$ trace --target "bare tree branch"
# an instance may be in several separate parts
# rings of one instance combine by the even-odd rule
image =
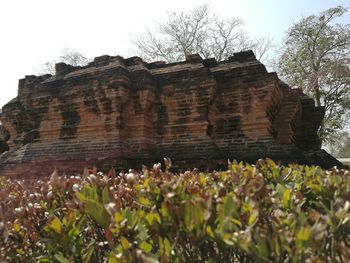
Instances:
[[[159,23],[155,29],[146,28],[145,33],[132,36],[132,41],[139,52],[139,55],[146,60],[164,60],[167,62],[173,62],[183,60],[187,54],[197,53],[206,58],[214,57],[220,61],[226,59],[234,53],[243,50],[252,49],[260,59],[265,59],[272,46],[272,42],[271,38],[265,37],[252,38],[243,28],[243,23],[239,18],[221,19],[211,13],[209,6],[206,4],[189,11],[175,12],[169,12],[167,20]]]
[[[55,73],[55,63],[62,62],[69,64],[73,66],[83,66],[88,64],[90,59],[89,59],[81,53],[76,51],[71,50],[67,48],[66,48],[62,51],[62,55],[59,58],[52,61],[43,63],[44,64],[39,65],[39,68],[35,70],[38,75],[49,74],[54,75]]]

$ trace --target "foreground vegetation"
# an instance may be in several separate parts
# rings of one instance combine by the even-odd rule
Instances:
[[[86,168],[81,176],[59,176],[55,171],[50,178],[36,181],[24,181],[0,179],[0,262],[213,262],[350,262],[350,171],[333,169],[326,171],[318,167],[291,165],[287,167],[277,165],[271,160],[260,160],[254,165],[233,162],[229,163],[227,171],[204,173],[194,170],[176,174],[169,172],[171,160],[165,159],[166,168],[163,172],[159,163],[151,169],[144,168],[140,173],[133,170],[118,175],[112,170],[106,175]]]

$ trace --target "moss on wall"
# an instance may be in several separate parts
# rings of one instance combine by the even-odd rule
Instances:
[[[98,106],[97,100],[95,98],[95,94],[93,90],[91,89],[87,89],[89,90],[84,90],[83,95],[83,101],[84,105],[87,109],[89,112],[94,113],[97,115],[99,115],[101,112]]]
[[[48,100],[39,100],[37,104],[41,107],[35,108],[27,109],[20,104],[17,106],[19,111],[12,116],[12,123],[14,127],[16,132],[16,136],[13,141],[16,145],[24,145],[36,141],[40,139],[40,134],[39,130],[42,118],[43,115],[47,113],[48,109]]]
[[[77,110],[77,105],[74,103],[65,103],[58,106],[61,113],[62,119],[62,124],[60,130],[60,139],[69,139],[76,138],[76,134],[78,127],[79,124],[81,120],[80,116]]]

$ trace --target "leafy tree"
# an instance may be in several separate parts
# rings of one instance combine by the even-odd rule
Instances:
[[[146,32],[132,36],[132,41],[136,47],[140,56],[149,61],[162,60],[168,62],[173,62],[183,60],[186,55],[197,53],[206,58],[214,57],[220,61],[225,59],[230,56],[235,52],[250,49],[254,51],[258,59],[267,59],[268,53],[272,46],[272,40],[268,37],[253,38],[244,30],[243,23],[239,18],[221,19],[210,11],[209,5],[205,4],[188,11],[176,12],[169,12],[167,19],[163,22],[159,22],[155,28],[146,28]]]
[[[344,15],[348,10],[343,7],[340,6],[326,10],[318,15],[313,15],[302,19],[288,30],[277,64],[280,75],[291,85],[302,88],[305,92],[314,98],[317,106],[324,106],[326,113],[322,124],[319,133],[324,142],[329,143],[333,143],[344,129],[350,117],[350,24],[344,24],[336,23],[336,19]]]
[[[89,63],[89,58],[88,58],[84,55],[82,53],[65,48],[63,51],[61,56],[57,59],[53,61],[47,62],[43,64],[39,65],[39,69],[36,70],[38,75],[39,74],[50,74],[54,75],[55,73],[55,63],[62,62],[69,64],[73,66],[83,66]]]
[[[349,158],[350,156],[350,138],[348,137],[344,142],[343,146],[340,148],[337,154],[337,157],[342,158]]]
[[[348,132],[346,131],[342,131],[344,132],[339,132],[339,136],[338,136],[333,144],[327,145],[329,147],[327,147],[331,154],[338,158],[349,158],[350,156],[350,137]]]

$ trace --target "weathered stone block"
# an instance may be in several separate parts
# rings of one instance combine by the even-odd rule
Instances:
[[[61,63],[56,64],[56,76],[27,76],[20,81],[18,96],[3,107],[1,115],[0,138],[0,175],[27,176],[48,175],[54,167],[67,171],[81,171],[84,165],[114,166],[118,168],[127,168],[135,165],[148,164],[161,160],[165,156],[172,157],[179,168],[183,168],[206,165],[212,168],[225,164],[227,159],[254,161],[262,157],[269,157],[285,162],[295,161],[310,164],[317,164],[327,167],[341,164],[325,152],[320,150],[320,141],[317,135],[317,130],[323,117],[324,108],[315,106],[314,101],[298,90],[293,89],[279,80],[276,73],[268,73],[264,65],[259,62],[251,50],[234,54],[226,61],[218,62],[214,59],[203,59],[197,54],[187,56],[185,61],[168,64],[161,62],[147,63],[136,57],[125,59],[119,56],[99,56],[86,67],[75,67]]]

